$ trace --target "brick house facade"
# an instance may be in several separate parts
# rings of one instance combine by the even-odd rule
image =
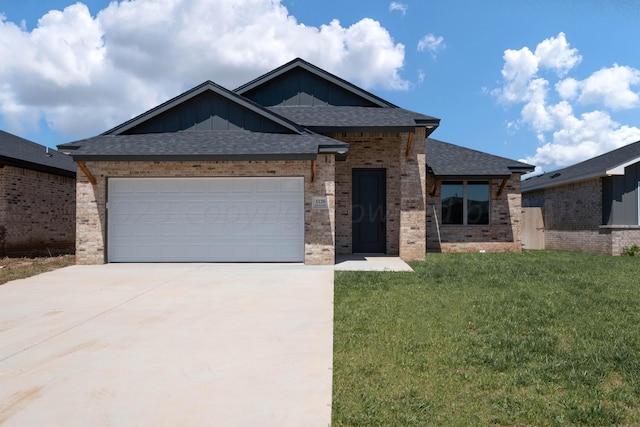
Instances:
[[[518,252],[522,251],[521,238],[521,219],[522,213],[520,187],[520,174],[513,174],[501,193],[502,180],[490,180],[490,221],[488,225],[468,226],[435,224],[439,219],[441,201],[439,188],[432,196],[428,197],[426,213],[427,233],[427,251],[436,252]],[[429,174],[427,182],[427,188],[432,188],[435,180],[433,175]]]
[[[46,256],[73,253],[75,248],[75,166],[69,158],[56,151],[52,150],[10,134],[0,131],[0,256]]]
[[[284,236],[287,224],[271,217],[277,225],[253,222],[238,232],[238,224],[213,224],[208,228],[224,229],[225,235],[210,239],[209,246],[228,241],[230,253],[237,249],[233,236],[243,239],[241,232],[254,233],[257,245],[269,246],[270,235],[288,242],[300,238],[304,241],[302,253],[286,260],[317,264],[334,264],[336,255],[367,252],[398,255],[405,260],[423,260],[427,250],[429,221],[427,179],[429,136],[439,125],[439,119],[400,108],[300,59],[296,59],[232,91],[207,82],[97,137],[61,145],[61,149],[71,155],[79,166],[77,193],[77,263],[90,264],[127,260],[115,243],[116,237],[130,246],[133,260],[142,252],[158,253],[143,260],[185,261],[183,254],[193,249],[187,235],[193,224],[186,224],[189,204],[198,203],[196,196],[179,196],[185,208],[164,205],[161,198],[149,202],[152,210],[168,209],[176,225],[172,228],[141,212],[143,201],[129,203],[132,221],[148,221],[123,225],[116,220],[119,195],[110,193],[111,184],[125,179],[132,188],[144,181],[148,188],[131,190],[145,201],[148,194],[167,194],[197,192],[181,186],[183,179],[203,179],[203,185],[216,186],[223,178],[233,183],[242,178],[258,180],[298,178],[302,180],[302,209],[300,213],[303,230],[299,237]],[[516,165],[514,171],[503,165],[496,177],[491,166],[489,177],[503,180],[493,182],[492,224],[471,243],[466,232],[455,233],[452,229],[442,250],[477,250],[479,241],[487,241],[485,247],[491,250],[517,250],[519,239],[519,189],[515,180],[506,179],[531,166],[508,161]],[[250,193],[238,203],[207,193],[207,205],[241,203],[245,210],[258,203],[260,193]],[[234,260],[230,258],[202,255],[202,261]],[[168,259],[162,250],[175,244],[179,246]],[[260,259],[275,262],[280,259],[275,252]],[[130,230],[131,238],[123,230]]]
[[[638,184],[640,180],[640,141],[566,168],[527,179],[523,183],[523,207],[527,208],[532,207],[541,208],[544,225],[545,249],[570,250],[601,254],[620,255],[624,247],[640,244],[640,227],[638,217]]]
[[[426,216],[427,252],[518,252],[522,250],[521,236],[522,226],[522,213],[520,183],[522,174],[533,170],[533,166],[512,160],[469,149],[445,142],[429,138],[426,144],[426,163],[429,169],[427,176],[427,197]],[[444,220],[443,215],[446,209],[442,197],[442,187],[448,183],[474,183],[486,187],[485,214],[482,223],[473,224]]]

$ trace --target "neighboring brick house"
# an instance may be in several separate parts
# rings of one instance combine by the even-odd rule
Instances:
[[[59,152],[0,130],[0,257],[9,256],[25,256],[54,255],[74,252],[75,244],[75,165],[73,160]]]
[[[427,241],[425,140],[439,126],[440,119],[402,109],[340,78],[298,58],[232,91],[208,81],[94,138],[61,145],[60,149],[71,155],[78,164],[77,237],[77,257],[78,263],[178,261],[285,261],[333,265],[336,255],[356,253],[383,253],[397,255],[406,260],[424,259]]]
[[[550,249],[571,250],[614,255],[620,255],[624,247],[640,244],[640,212],[639,208],[640,180],[640,141],[566,168],[532,177],[522,181],[523,207],[540,207],[543,215],[545,248]]]
[[[439,252],[521,252],[521,201],[520,186],[521,176],[534,170],[533,166],[506,158],[496,156],[430,138],[426,140],[427,174],[427,208],[426,212],[427,234],[427,250]]]

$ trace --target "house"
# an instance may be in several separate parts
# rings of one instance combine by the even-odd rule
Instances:
[[[74,252],[75,244],[75,185],[76,167],[72,159],[57,151],[0,130],[0,256],[27,256],[54,255]]]
[[[427,250],[438,252],[517,252],[521,251],[521,201],[520,186],[521,176],[534,170],[534,166],[434,139],[426,139],[427,193],[426,224],[427,228]]]
[[[405,110],[303,60],[296,59],[232,91],[208,81],[96,137],[65,144],[58,147],[73,157],[79,169],[77,188],[77,259],[79,263],[176,261],[261,262],[304,262],[310,264],[334,264],[335,256],[356,253],[381,253],[398,255],[405,260],[423,260],[427,249],[426,138],[439,126],[440,119]]]
[[[522,182],[523,206],[529,208],[541,208],[544,226],[544,240],[546,249],[572,250],[613,255],[620,255],[624,247],[640,244],[640,141],[623,147],[566,168],[532,177]]]

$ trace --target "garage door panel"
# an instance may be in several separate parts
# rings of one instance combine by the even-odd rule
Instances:
[[[111,262],[206,262],[261,261],[301,262],[304,258],[304,208],[303,179],[298,177],[270,178],[113,178],[109,180],[108,237],[108,257]]]

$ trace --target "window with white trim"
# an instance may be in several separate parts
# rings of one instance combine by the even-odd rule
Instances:
[[[490,184],[489,181],[443,181],[441,185],[441,206],[442,224],[447,225],[489,225],[489,219]]]

